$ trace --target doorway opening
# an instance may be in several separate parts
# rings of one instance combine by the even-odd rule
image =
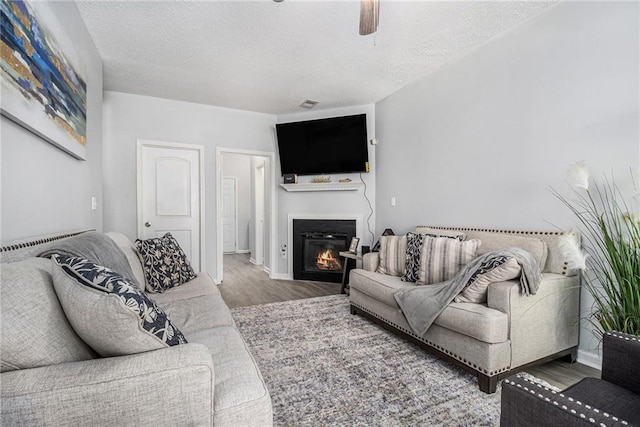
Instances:
[[[221,283],[224,279],[224,253],[249,253],[251,263],[262,266],[271,279],[276,254],[275,245],[275,218],[276,206],[273,185],[275,181],[274,162],[275,153],[249,150],[242,150],[218,147],[216,154],[217,223],[216,282]],[[235,178],[235,201],[232,201],[230,185],[229,177]],[[231,250],[231,242],[235,239],[235,250]],[[231,212],[235,213],[235,227],[233,224]],[[230,203],[235,203],[235,207],[225,206]]]

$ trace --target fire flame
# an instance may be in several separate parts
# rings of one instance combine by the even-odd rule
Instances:
[[[334,256],[332,249],[326,249],[318,254],[316,258],[316,264],[318,268],[325,270],[341,270],[342,266],[340,260]]]

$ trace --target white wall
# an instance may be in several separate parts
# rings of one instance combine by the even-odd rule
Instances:
[[[252,192],[251,173],[251,156],[231,153],[227,153],[223,155],[223,175],[226,177],[236,177],[236,195],[238,239],[236,243],[236,250],[243,252],[249,251],[249,226],[252,216],[251,208],[252,204],[251,196]]]
[[[132,239],[136,238],[136,142],[138,138],[144,139],[205,145],[205,195],[206,271],[215,276],[216,270],[216,176],[215,171],[216,147],[274,152],[274,128],[276,116],[144,96],[104,91],[104,166],[105,230],[118,230]]]
[[[372,235],[367,231],[366,220],[371,215],[370,221],[372,232],[375,225],[375,214],[372,213],[364,196],[366,190],[350,191],[304,192],[287,192],[279,185],[282,181],[279,157],[276,158],[276,176],[280,181],[276,183],[278,196],[278,248],[287,244],[288,235],[288,214],[324,214],[328,215],[343,214],[358,214],[362,216],[364,221],[363,230],[358,230],[361,245],[371,245]],[[366,113],[368,139],[376,138],[375,119],[375,108],[373,104],[365,105],[326,110],[312,111],[278,116],[278,123],[317,119]],[[376,160],[375,146],[369,144],[369,160],[371,173],[362,173],[363,179],[367,186],[366,194],[375,210]],[[279,256],[278,273],[281,278],[289,278],[289,260]],[[360,182],[360,176],[356,173],[331,175],[332,181],[336,182],[342,178],[350,178],[354,182]],[[298,182],[310,182],[313,176],[300,176]]]
[[[21,127],[3,117],[0,119],[1,163],[1,237],[3,242],[39,235],[79,229],[93,228],[101,230],[103,225],[102,168],[102,61],[73,2],[50,2],[50,6],[60,25],[67,32],[66,37],[73,42],[79,56],[86,66],[87,102],[87,161],[79,161]],[[96,196],[98,203],[98,210],[91,211],[91,196]]]
[[[567,210],[549,191],[549,187],[568,191],[564,176],[569,164],[584,159],[595,174],[614,171],[619,175],[627,175],[629,168],[640,165],[638,109],[639,101],[638,2],[565,2],[557,5],[527,23],[489,42],[467,55],[376,104],[376,132],[378,137],[376,187],[378,233],[389,226],[401,234],[420,224],[541,230],[572,227],[574,223]],[[582,320],[581,350],[596,354],[586,321]],[[397,207],[389,207],[392,195],[397,198]],[[589,307],[586,296],[582,301],[585,314]]]

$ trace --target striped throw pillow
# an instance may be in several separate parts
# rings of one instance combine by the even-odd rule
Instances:
[[[429,237],[434,238],[439,237],[443,237],[455,239],[462,241],[466,239],[466,235],[464,233],[448,234],[420,234],[411,232],[407,232],[407,249],[406,256],[405,271],[401,278],[402,281],[416,283],[419,279],[421,252],[424,238]],[[434,229],[427,229],[430,230],[439,231]]]
[[[462,267],[475,258],[477,250],[480,245],[480,240],[475,239],[460,241],[456,239],[440,237],[436,238],[428,237],[424,239],[421,253],[420,268],[418,284],[430,284],[442,282],[450,279],[454,277]]]
[[[379,264],[376,272],[383,274],[395,276],[400,276],[404,274],[405,269],[405,265],[407,245],[407,236],[381,236],[380,239]]]

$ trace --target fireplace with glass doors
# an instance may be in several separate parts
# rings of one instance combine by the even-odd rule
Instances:
[[[339,252],[348,250],[352,239],[356,232],[356,220],[298,219],[293,219],[293,277],[297,280],[308,280],[341,283],[344,263],[344,258],[340,256]]]

